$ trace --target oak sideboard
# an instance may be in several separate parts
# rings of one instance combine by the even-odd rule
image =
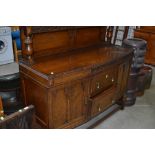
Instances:
[[[124,106],[123,99],[133,55],[132,49],[128,49],[116,46],[110,45],[109,38],[110,40],[110,31],[108,31],[107,27],[93,27],[85,26],[68,27],[60,26],[58,27],[21,27],[22,51],[22,58],[20,61],[20,71],[23,100],[26,105],[34,104],[35,108],[37,122],[44,128],[74,128],[87,122],[106,110],[113,105],[118,104],[122,109]]]

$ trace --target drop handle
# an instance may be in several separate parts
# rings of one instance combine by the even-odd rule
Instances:
[[[114,78],[113,77],[111,81],[114,82]]]
[[[106,79],[108,79],[109,75],[107,73],[106,75]]]
[[[100,83],[98,82],[95,84],[97,85],[97,89],[100,89]]]
[[[112,100],[112,104],[116,103],[115,102],[115,100]]]
[[[100,106],[98,109],[99,113],[101,110]]]

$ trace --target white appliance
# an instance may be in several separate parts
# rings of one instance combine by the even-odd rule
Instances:
[[[14,58],[13,51],[12,43],[11,28],[9,27],[0,27],[0,65],[2,65],[14,62]]]

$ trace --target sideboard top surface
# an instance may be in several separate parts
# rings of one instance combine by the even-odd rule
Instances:
[[[54,74],[54,75],[62,73],[70,72],[70,71],[82,68],[91,68],[95,67],[99,65],[103,65],[109,63],[111,63],[127,56],[132,53],[130,52],[133,50],[129,50],[119,47],[113,47],[108,46],[106,47],[102,45],[103,46],[100,46],[92,48],[88,48],[79,50],[61,55],[50,56],[35,60],[35,64],[34,64],[29,67],[43,74],[48,75]]]

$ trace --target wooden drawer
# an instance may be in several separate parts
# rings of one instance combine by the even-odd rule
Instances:
[[[116,87],[113,87],[109,89],[105,91],[104,91],[101,93],[91,98],[90,97],[89,103],[90,101],[92,106],[91,111],[91,117],[92,117],[102,112],[107,108],[113,104],[114,104],[115,100],[114,102],[114,98],[116,91]]]
[[[115,68],[109,67],[111,68],[108,68],[92,77],[91,81],[90,96],[92,97],[101,92],[104,91],[109,88],[116,84],[117,80],[117,67]]]

